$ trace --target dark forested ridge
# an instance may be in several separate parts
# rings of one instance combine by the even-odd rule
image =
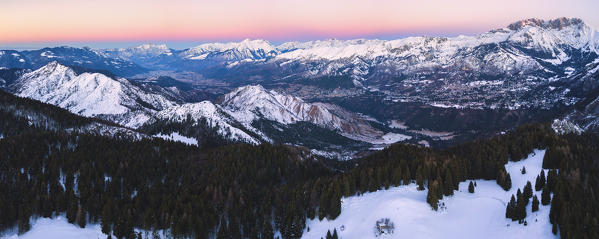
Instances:
[[[28,131],[33,132],[42,129],[54,131],[58,129],[63,129],[85,125],[95,121],[95,119],[91,119],[75,115],[64,109],[34,100],[18,97],[0,90],[0,122],[0,133],[6,136],[15,135]]]
[[[69,222],[83,226],[88,223],[100,223],[105,234],[110,232],[120,238],[135,238],[133,228],[152,230],[168,229],[175,237],[216,238],[272,238],[276,230],[285,238],[300,238],[305,227],[306,218],[336,218],[341,212],[341,197],[354,195],[389,187],[416,182],[421,190],[429,188],[427,201],[435,211],[439,200],[445,195],[452,195],[462,181],[473,179],[493,179],[506,190],[512,187],[510,177],[503,166],[510,160],[520,160],[534,149],[547,149],[543,167],[559,170],[559,174],[548,178],[546,185],[548,192],[553,192],[553,200],[549,202],[542,198],[540,203],[551,203],[551,221],[562,238],[597,238],[599,208],[597,195],[599,184],[598,136],[594,135],[555,135],[548,124],[526,125],[504,135],[467,143],[442,150],[402,144],[397,144],[367,157],[344,163],[338,163],[313,156],[309,151],[290,146],[265,144],[256,146],[227,142],[227,146],[218,146],[220,142],[210,142],[211,130],[192,131],[188,126],[189,133],[207,137],[205,144],[212,147],[196,147],[153,139],[131,140],[72,132],[50,130],[46,127],[37,127],[33,131],[28,123],[16,128],[21,120],[5,114],[2,119],[4,129],[15,129],[0,139],[0,193],[0,230],[15,228],[21,233],[30,229],[30,217],[50,217],[64,213]],[[51,110],[52,119],[67,125],[83,124],[93,119],[74,117],[71,113]],[[46,112],[48,106],[40,105],[36,112]],[[33,108],[40,102],[31,102]]]

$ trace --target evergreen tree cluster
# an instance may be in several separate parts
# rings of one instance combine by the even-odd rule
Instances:
[[[56,131],[84,126],[94,122],[110,125],[114,124],[99,120],[79,116],[75,115],[64,109],[34,100],[18,97],[0,90],[0,134],[5,137],[9,136],[18,135],[27,132],[37,132],[41,130]]]
[[[532,187],[530,182],[527,183],[523,190],[518,189],[515,197],[513,194],[510,200],[506,207],[506,218],[509,218],[522,224],[527,215],[526,208],[529,202],[532,197]],[[536,200],[536,195],[535,198]],[[538,199],[537,202],[538,204]],[[538,206],[537,209],[538,211]]]
[[[337,232],[337,231],[335,228],[332,234],[330,230],[328,230],[326,235],[325,238],[326,239],[337,239],[339,238]]]
[[[599,139],[598,135],[587,133],[582,135],[566,135],[561,137],[548,146],[542,166],[550,169],[541,197],[541,204],[546,205],[551,203],[550,216],[550,221],[553,225],[553,233],[560,233],[561,238],[599,238]]]
[[[203,150],[186,145],[158,140],[144,140],[135,142],[91,135],[46,132],[33,134],[29,133],[0,139],[0,191],[5,192],[0,195],[0,229],[4,230],[16,226],[21,234],[30,228],[29,220],[32,216],[49,217],[64,213],[69,222],[84,227],[89,223],[100,223],[104,233],[112,233],[118,238],[134,238],[133,228],[152,230],[168,229],[175,236],[205,238],[211,235],[231,235],[224,238],[271,238],[275,230],[279,230],[284,238],[299,238],[305,226],[305,218],[311,215],[320,204],[326,205],[321,213],[328,217],[340,214],[340,205],[334,205],[329,194],[340,194],[331,190],[330,179],[334,172],[296,148],[264,144],[260,146],[233,145],[211,150]]]

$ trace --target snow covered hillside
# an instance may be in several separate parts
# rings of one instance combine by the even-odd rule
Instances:
[[[76,74],[74,70],[57,62],[51,62],[45,66],[32,72],[24,74],[10,87],[16,95],[37,100],[55,105],[80,115],[87,116],[96,116],[130,127],[138,127],[151,117],[154,112],[174,105],[175,104],[161,95],[149,94],[122,78],[112,78],[100,73],[88,73]]]
[[[240,128],[244,128],[262,136],[262,133],[255,129],[248,124],[241,124],[229,115],[229,112],[223,110],[220,106],[208,101],[203,101],[198,103],[189,103],[171,107],[167,109],[157,112],[155,116],[156,120],[161,120],[175,122],[181,122],[188,119],[198,122],[204,118],[211,127],[217,127],[218,132],[220,135],[227,136],[232,140],[254,144],[259,144],[260,140],[253,137]],[[269,140],[264,135],[263,140]],[[151,123],[154,120],[150,120]]]
[[[445,197],[439,203],[446,206],[434,212],[426,201],[427,191],[417,191],[417,185],[402,186],[342,199],[342,210],[340,216],[332,221],[315,219],[308,222],[302,238],[317,238],[324,237],[329,229],[331,233],[336,228],[340,238],[348,239],[357,238],[361,239],[370,238],[375,238],[375,223],[380,219],[389,218],[395,227],[393,234],[383,234],[378,238],[484,238],[488,239],[517,238],[557,238],[551,233],[552,226],[549,222],[549,206],[540,205],[539,211],[531,213],[531,202],[527,206],[527,227],[505,218],[506,205],[512,195],[525,186],[527,181],[531,182],[534,188],[535,179],[542,169],[542,162],[546,150],[536,150],[526,158],[518,162],[510,162],[505,166],[512,178],[512,189],[506,192],[494,181],[476,180],[477,186],[472,194],[467,191],[469,181],[460,183],[460,191],[449,197]],[[522,167],[526,168],[527,174],[521,174]],[[539,197],[541,192],[532,192]]]
[[[335,105],[317,102],[313,103],[306,102],[300,98],[289,95],[279,93],[273,90],[268,91],[260,85],[252,85],[248,86],[240,87],[225,95],[221,105],[234,117],[239,121],[248,124],[256,120],[263,119],[270,120],[287,125],[303,121],[312,123],[318,126],[328,129],[338,131],[344,136],[353,139],[368,142],[390,142],[382,137],[384,133],[370,126],[367,122],[369,119],[360,115],[348,111]]]

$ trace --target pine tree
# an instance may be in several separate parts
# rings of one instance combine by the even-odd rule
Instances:
[[[532,196],[532,186],[530,181],[527,181],[527,182],[523,190],[524,197],[529,198],[533,197]]]
[[[338,191],[338,187],[333,186],[334,189],[330,197],[331,202],[330,200],[329,206],[330,212],[329,214],[332,220],[336,218],[340,215],[341,211],[341,196],[339,192]],[[334,184],[337,185],[339,184]]]
[[[496,181],[505,191],[509,191],[510,190],[512,186],[511,181],[511,177],[509,173],[505,172],[505,170],[500,170],[498,174],[497,175]]]
[[[405,185],[409,185],[411,182],[411,176],[409,168],[406,165],[402,171],[403,175],[403,184]]]
[[[330,230],[328,230],[325,238],[328,239],[332,239],[332,236]]]
[[[416,175],[418,187],[417,189],[418,191],[422,191],[425,190],[424,184],[424,180],[420,169],[420,167],[418,171],[417,169],[417,175]]]
[[[338,235],[335,227],[332,237],[332,239],[338,239]]]
[[[85,228],[86,224],[86,214],[80,206],[77,211],[76,220],[77,224],[82,228]]]
[[[102,232],[109,235],[111,234],[112,216],[112,212],[110,200],[105,203],[105,204],[102,211],[101,222],[101,226]]]
[[[67,221],[70,223],[75,223],[77,214],[78,204],[77,200],[74,195],[74,194],[71,189],[71,194],[69,197],[69,202],[66,214]]]
[[[230,222],[228,228],[229,228],[229,232],[231,236],[231,238],[241,238],[241,234],[240,227],[238,221],[235,217],[231,217],[233,218],[230,218]]]
[[[516,216],[515,218],[514,212],[516,207],[516,200],[514,195],[512,195],[511,199],[507,205],[506,208],[506,218],[511,218],[509,219],[515,220]]]
[[[401,184],[402,176],[402,172],[401,167],[396,167],[393,173],[393,182],[394,186],[400,186]]]
[[[454,187],[452,174],[451,174],[450,170],[446,170],[445,174],[445,178],[443,186],[443,193],[446,197],[447,196],[453,195]]]
[[[549,205],[551,201],[551,197],[550,193],[549,186],[546,184],[543,189],[541,196],[541,204],[544,205]]]
[[[536,195],[533,196],[532,205],[532,212],[535,212],[539,210],[539,201]]]
[[[548,185],[548,188],[550,192],[553,192],[557,179],[557,174],[556,170],[552,169],[548,171],[549,172],[547,176],[547,180],[546,184]]]
[[[468,188],[469,193],[474,193],[475,189],[474,190],[474,185],[472,181],[470,181]]]
[[[30,222],[30,215],[29,210],[24,206],[20,206],[18,212],[18,234],[22,234],[30,230],[31,227]]]
[[[539,174],[537,177],[535,183],[535,191],[539,191],[542,190],[545,185],[546,181],[545,177],[544,170],[541,170],[540,176]]]
[[[439,201],[438,194],[438,183],[435,179],[435,181],[431,181],[433,182],[429,184],[429,190],[427,194],[427,203],[436,211],[438,208],[438,199]]]
[[[263,221],[262,227],[262,231],[261,238],[266,239],[270,239],[274,238],[274,232],[272,226],[270,217],[267,216]]]
[[[220,225],[217,234],[217,239],[228,239],[232,238],[225,220],[223,215],[223,217],[221,219]]]
[[[515,219],[520,221],[519,222],[521,223],[524,218],[526,218],[526,206],[528,203],[528,199],[522,192],[521,194],[519,189],[518,188],[516,207],[514,215],[515,215]]]
[[[521,173],[524,174],[526,174],[526,168],[523,166],[522,170],[521,168]]]

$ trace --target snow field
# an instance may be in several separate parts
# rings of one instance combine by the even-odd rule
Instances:
[[[185,144],[189,145],[193,145],[198,146],[198,142],[197,139],[191,138],[181,135],[177,132],[174,132],[169,135],[162,134],[162,133],[153,136],[156,137],[161,138],[167,140],[185,143]]]
[[[505,218],[506,204],[519,188],[523,188],[528,180],[532,182],[534,191],[535,179],[542,169],[542,162],[545,150],[536,150],[524,160],[517,162],[509,162],[505,167],[511,176],[513,188],[506,192],[493,180],[475,180],[477,186],[474,194],[468,193],[467,189],[469,181],[460,183],[460,190],[455,192],[454,196],[446,197],[439,203],[446,206],[434,212],[426,202],[427,191],[418,191],[415,184],[396,187],[371,193],[366,193],[361,196],[353,196],[342,199],[342,210],[340,216],[334,220],[308,220],[307,225],[308,230],[304,230],[303,238],[320,238],[325,236],[328,230],[337,229],[340,238],[346,239],[357,238],[361,239],[370,238],[375,238],[374,227],[377,220],[389,217],[396,227],[393,234],[380,236],[379,238],[482,238],[488,239],[497,238],[557,238],[552,234],[549,219],[549,206],[540,205],[537,212],[531,213],[531,201],[527,206],[527,227]],[[522,175],[520,171],[524,165],[528,174]],[[540,192],[533,191],[533,194],[540,198]]]

